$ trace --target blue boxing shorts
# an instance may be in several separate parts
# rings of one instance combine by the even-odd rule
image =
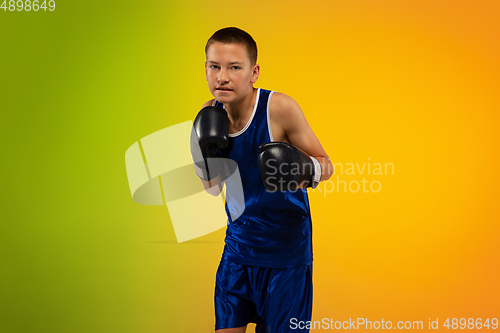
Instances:
[[[299,267],[282,269],[250,266],[231,262],[226,260],[221,260],[216,276],[215,299],[215,310],[216,322],[215,329],[232,328],[244,326],[251,322],[257,323],[255,333],[274,333],[309,332],[309,329],[290,329],[297,327],[296,323],[302,321],[310,321],[312,314],[312,264]]]

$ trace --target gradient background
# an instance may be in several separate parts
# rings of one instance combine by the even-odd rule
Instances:
[[[126,149],[139,139],[158,130],[194,118],[202,103],[211,98],[204,77],[204,44],[213,32],[225,26],[237,26],[251,33],[258,43],[261,75],[257,86],[287,93],[299,102],[314,130],[334,163],[394,163],[394,175],[338,175],[343,180],[379,180],[383,189],[378,193],[310,193],[314,231],[314,318],[389,320],[423,320],[426,328],[428,319],[500,317],[499,172],[500,5],[498,1],[317,1],[307,4],[302,1],[183,1],[152,1],[56,1],[55,12],[0,12],[0,90],[2,159],[0,253],[0,332],[213,332],[213,292],[215,273],[223,246],[224,229],[184,244],[177,244],[166,206],[142,206],[132,202],[123,159]]]

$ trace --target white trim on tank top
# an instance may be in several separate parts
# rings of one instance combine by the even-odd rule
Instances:
[[[267,105],[266,114],[267,112],[267,120],[268,130],[270,139],[270,143],[274,141],[272,133],[270,118],[270,104],[271,98],[275,91],[271,91],[268,98]]]

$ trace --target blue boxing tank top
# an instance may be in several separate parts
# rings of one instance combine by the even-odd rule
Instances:
[[[253,112],[247,124],[241,131],[229,135],[229,142],[228,147],[220,151],[220,156],[234,160],[237,164],[241,178],[245,205],[243,213],[236,220],[232,220],[230,212],[241,210],[238,206],[238,200],[232,198],[231,184],[226,183],[226,202],[225,206],[228,218],[228,222],[222,259],[251,266],[278,268],[287,268],[305,265],[309,265],[312,261],[312,231],[311,218],[307,190],[303,189],[283,192],[268,192],[265,188],[261,176],[258,163],[259,152],[258,148],[261,144],[272,141],[272,135],[269,118],[269,106],[273,92],[258,88],[257,95]],[[215,106],[224,107],[222,103],[214,101]]]

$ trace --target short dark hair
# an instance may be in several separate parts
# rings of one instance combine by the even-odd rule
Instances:
[[[206,44],[205,49],[205,54],[207,54],[208,48],[214,43],[218,42],[227,44],[232,43],[244,45],[246,47],[249,58],[252,65],[255,65],[257,61],[257,47],[256,43],[250,34],[238,28],[234,27],[228,27],[219,30],[214,33],[209,39]]]

